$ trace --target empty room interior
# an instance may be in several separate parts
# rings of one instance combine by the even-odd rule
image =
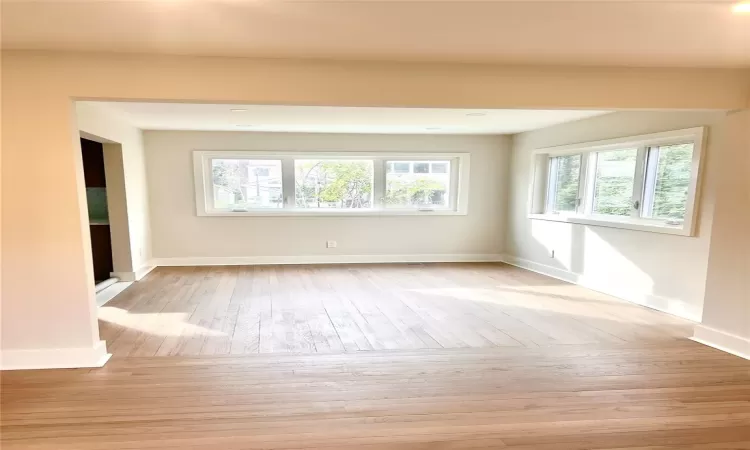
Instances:
[[[480,448],[537,449],[750,449],[750,4],[739,2],[221,2],[217,1],[61,2],[15,0],[2,3],[2,292],[0,440],[3,449],[277,448],[377,449]],[[687,24],[698,34],[678,40],[663,37]],[[560,16],[584,31],[576,38],[558,27]],[[641,36],[634,43],[621,40],[636,28]],[[391,31],[372,41],[378,23]],[[154,30],[135,33],[140,20]]]

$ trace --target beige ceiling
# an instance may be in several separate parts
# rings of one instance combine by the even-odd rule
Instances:
[[[356,133],[417,134],[513,134],[604,114],[611,111],[577,110],[532,110],[408,108],[339,107],[263,105],[116,102],[79,102],[90,107],[106,109],[124,119],[135,127],[146,130],[246,131],[263,132]]]
[[[733,14],[731,4],[723,1],[544,1],[351,1],[212,0],[91,0],[85,1],[2,0],[2,48],[159,53],[203,55],[388,60],[413,60],[539,64],[649,66],[750,67],[750,14]]]

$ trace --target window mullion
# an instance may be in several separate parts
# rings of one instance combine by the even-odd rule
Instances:
[[[592,214],[594,203],[594,199],[598,158],[598,152],[591,152],[586,155],[587,157],[585,181],[583,204],[583,214],[588,215]]]
[[[643,201],[643,191],[645,183],[647,147],[643,146],[638,148],[633,185],[633,192],[631,202],[631,217],[638,218],[641,216],[641,209]]]
[[[383,158],[373,159],[373,207],[376,209],[383,209],[385,206],[385,196],[386,172],[385,168],[386,160]]]
[[[556,211],[555,205],[557,185],[558,173],[558,166],[559,158],[550,158],[549,162],[548,177],[548,182],[546,198],[545,204],[547,205],[545,209],[547,213],[555,213]]]
[[[205,210],[208,211],[214,211],[215,209],[214,195],[213,190],[212,167],[212,161],[210,157],[208,157],[203,159],[202,163],[203,177],[204,184],[203,185],[204,192]]]
[[[284,209],[294,209],[296,206],[295,181],[294,177],[295,161],[293,157],[284,157],[281,159],[282,165],[282,193],[284,197],[282,204]]]
[[[647,151],[644,188],[643,203],[641,210],[642,212],[642,217],[651,217],[653,214],[653,210],[657,173],[660,152],[659,147],[650,147]]]
[[[578,196],[575,211],[578,214],[585,214],[586,196],[587,177],[589,165],[589,154],[583,153],[580,157],[579,183]]]
[[[450,160],[450,176],[448,188],[449,190],[448,204],[450,208],[456,211],[462,206],[459,205],[460,199],[460,189],[463,184],[464,189],[468,189],[468,180],[462,180],[461,178],[463,171],[462,162],[461,158],[454,158]]]

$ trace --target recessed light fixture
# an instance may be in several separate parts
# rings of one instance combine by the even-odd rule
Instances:
[[[250,128],[254,126],[255,125],[238,124],[234,126],[237,126],[235,127],[246,128]]]
[[[743,13],[746,14],[750,13],[750,2],[746,1],[742,2],[740,2],[733,5],[732,10],[734,13],[741,14]]]
[[[237,108],[233,109],[232,109],[229,111],[238,113],[241,112],[247,112],[247,109]]]
[[[424,129],[429,130],[441,130],[441,127],[427,127]]]
[[[485,116],[487,115],[487,113],[481,112],[474,112],[470,113],[467,113],[466,116],[476,117]]]

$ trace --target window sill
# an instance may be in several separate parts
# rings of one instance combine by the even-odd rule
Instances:
[[[274,210],[238,211],[237,212],[225,211],[213,211],[209,212],[199,211],[197,216],[212,217],[375,217],[404,216],[458,216],[467,215],[466,211],[444,210],[372,210],[374,209],[357,211],[347,210],[289,210],[280,209]]]
[[[624,219],[612,218],[599,218],[575,216],[551,214],[529,214],[528,218],[534,220],[540,220],[569,223],[594,226],[625,229],[637,231],[649,232],[685,236],[691,236],[693,235],[690,229],[684,229],[684,225],[680,226],[669,225],[662,223],[642,220],[623,218]]]

